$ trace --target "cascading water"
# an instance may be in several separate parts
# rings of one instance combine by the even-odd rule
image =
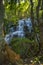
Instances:
[[[25,37],[24,26],[26,25],[27,26],[30,33],[31,33],[32,27],[31,19],[30,18],[26,19],[23,19],[18,21],[18,26],[16,28],[16,32],[12,26],[10,29],[10,30],[9,34],[6,34],[5,39],[5,41],[9,44],[12,38],[16,36],[21,38],[24,37]]]
[[[18,23],[18,30],[17,28],[18,32],[18,37],[24,37],[24,28],[23,30],[24,26],[24,20],[19,20]]]
[[[29,18],[25,20],[27,26],[30,33],[31,33],[32,27],[32,23],[30,18]]]

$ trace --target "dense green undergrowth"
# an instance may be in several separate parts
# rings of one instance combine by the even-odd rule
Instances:
[[[13,38],[10,45],[14,51],[22,56],[23,58],[28,57],[34,56],[38,51],[39,50],[39,46],[37,42],[36,44],[34,40],[31,40],[27,38]]]

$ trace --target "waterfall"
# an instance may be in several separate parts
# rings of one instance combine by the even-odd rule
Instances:
[[[18,21],[18,24],[16,28],[16,32],[12,26],[10,29],[10,30],[9,34],[6,34],[5,38],[4,38],[7,43],[10,43],[11,39],[16,36],[21,38],[25,37],[24,26],[25,24],[27,26],[30,33],[31,33],[32,27],[31,19],[29,18],[26,19],[22,19]]]
[[[18,23],[18,30],[17,28],[18,32],[18,37],[24,37],[24,21],[23,20],[19,20]]]
[[[25,20],[27,26],[30,33],[31,33],[32,27],[32,23],[30,18],[29,18]]]

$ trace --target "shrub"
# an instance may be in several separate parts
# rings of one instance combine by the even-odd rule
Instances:
[[[10,45],[15,52],[21,55],[22,58],[23,56],[23,58],[35,55],[39,49],[39,47],[37,43],[36,44],[34,40],[32,40],[25,38],[13,38]]]

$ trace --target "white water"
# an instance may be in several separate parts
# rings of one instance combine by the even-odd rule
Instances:
[[[25,20],[23,19],[18,21],[18,25],[16,29],[16,32],[12,27],[10,30],[9,34],[6,34],[5,38],[5,42],[7,42],[9,44],[11,40],[14,36],[21,37],[19,38],[25,37],[24,26],[26,23],[26,27],[27,26],[30,33],[31,33],[32,28],[32,24],[30,18],[26,19]]]

